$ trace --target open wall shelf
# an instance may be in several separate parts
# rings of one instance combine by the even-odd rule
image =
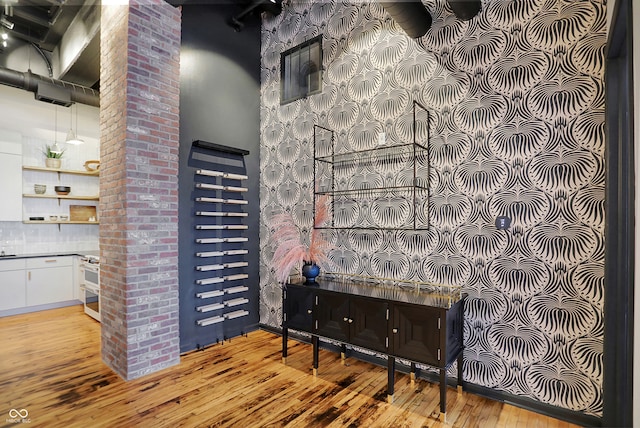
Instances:
[[[47,186],[48,193],[39,194],[33,193],[23,193],[23,224],[57,224],[58,226],[66,224],[73,225],[95,225],[99,224],[96,208],[99,201],[99,170],[81,170],[52,168],[41,166],[23,165],[23,188],[25,192],[33,191],[34,183],[41,183]],[[57,184],[70,185],[71,193],[65,195],[51,192]],[[68,216],[69,220],[49,220],[50,216]],[[42,217],[48,220],[31,220],[32,218]],[[83,201],[87,204],[74,204],[73,201]],[[92,210],[92,214],[83,215],[88,210]],[[93,217],[95,221],[90,221]],[[56,205],[53,201],[57,201]]]
[[[37,198],[52,199],[56,199],[60,200],[61,199],[77,200],[98,201],[100,196],[87,196],[65,195],[57,195],[35,194],[23,194],[23,198]]]
[[[60,225],[67,224],[79,224],[96,225],[100,223],[97,221],[76,221],[66,220],[68,221],[61,220],[57,221],[53,221],[45,220],[47,221],[30,220],[26,220],[22,222],[25,224],[56,224]]]
[[[52,168],[37,166],[23,166],[23,170],[40,171],[52,172],[68,174],[79,175],[95,176],[99,176],[99,170],[91,171],[76,170],[62,169]]]
[[[428,230],[429,174],[429,111],[418,102],[414,102],[412,112],[412,141],[393,144],[386,144],[362,150],[346,151],[336,148],[335,131],[314,124],[314,185],[315,193],[314,204],[319,196],[329,197],[331,209],[331,221],[322,229]]]

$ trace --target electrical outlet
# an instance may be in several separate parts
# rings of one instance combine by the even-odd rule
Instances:
[[[378,145],[385,145],[386,143],[386,133],[382,132],[378,134]]]
[[[510,227],[511,219],[510,217],[506,216],[498,216],[496,219],[495,224],[497,229],[500,230],[506,230]]]

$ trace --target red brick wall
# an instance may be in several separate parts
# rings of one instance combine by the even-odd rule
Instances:
[[[181,19],[179,10],[160,0],[131,1],[128,6],[103,6],[101,22],[101,169],[99,214],[100,222],[101,274],[102,356],[104,362],[125,379],[132,379],[179,363],[178,282],[178,179],[179,119],[179,71]]]

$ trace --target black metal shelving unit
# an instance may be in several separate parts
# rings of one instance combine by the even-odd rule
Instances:
[[[318,125],[314,125],[314,178],[315,192],[314,205],[319,196],[326,195],[330,200],[332,214],[330,224],[319,228],[326,229],[423,230],[428,228],[429,164],[428,142],[429,138],[429,113],[427,109],[414,100],[412,114],[412,142],[392,145],[383,145],[363,150],[344,152],[336,152],[335,131]]]

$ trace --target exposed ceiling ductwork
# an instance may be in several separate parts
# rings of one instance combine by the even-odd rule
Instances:
[[[0,32],[5,34],[4,47],[0,45],[0,58],[0,65],[18,70],[32,68],[30,62],[28,68],[25,63],[31,59],[22,59],[28,50],[22,48],[26,44],[32,46],[43,59],[48,70],[48,76],[99,90],[100,0],[94,0],[48,0],[39,2],[30,0],[0,0]],[[38,71],[44,75],[45,71]]]
[[[93,89],[79,85],[51,78],[38,75],[30,72],[22,72],[0,67],[0,84],[6,85],[29,91],[34,93],[36,98],[46,102],[68,106],[76,102],[96,107],[100,106],[100,99],[99,92]]]
[[[420,0],[412,0],[410,1],[386,2],[379,2],[383,7],[395,21],[410,37],[415,38],[422,37],[429,29],[432,23],[432,19],[431,15]]]
[[[38,2],[32,1],[18,2],[8,1],[4,6],[0,6],[0,19],[5,27],[10,28],[3,23],[9,23],[12,35],[34,44],[47,51],[53,51],[64,32],[69,26],[82,5],[82,2],[63,0]]]
[[[72,105],[70,91],[66,88],[61,87],[44,81],[37,82],[37,89],[35,93],[35,98],[41,101],[61,106],[68,107]]]
[[[252,0],[252,2],[245,7],[241,12],[229,18],[227,22],[236,31],[241,31],[245,25],[244,20],[251,15],[258,15],[263,12],[266,12],[276,16],[280,14],[282,10],[282,0]]]
[[[386,2],[384,1],[379,2],[394,20],[410,37],[415,38],[422,37],[428,31],[432,24],[432,19],[431,15],[424,5],[421,0],[409,0],[403,1]],[[450,7],[458,19],[467,21],[476,16],[481,10],[481,0],[447,0]]]
[[[471,19],[479,13],[481,9],[481,0],[448,0],[449,5],[452,10],[458,19],[466,21]]]

